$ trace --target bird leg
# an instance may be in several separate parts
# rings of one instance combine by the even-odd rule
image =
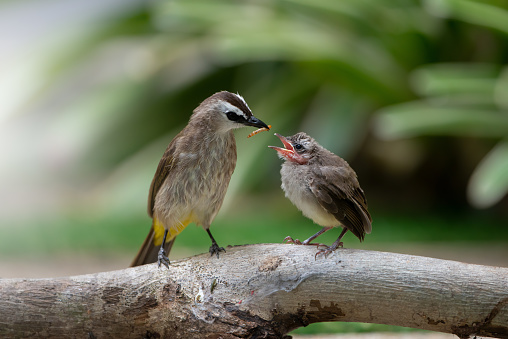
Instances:
[[[167,233],[168,235],[168,231],[166,228],[165,230],[162,243],[160,247],[160,249],[158,253],[158,266],[160,269],[161,263],[164,264],[169,270],[169,266],[170,262],[169,259],[166,255],[164,250],[164,246],[166,241]]]
[[[348,230],[348,229],[344,227],[341,233],[338,238],[332,245],[320,250],[316,253],[315,257],[317,257],[317,255],[322,254],[326,257],[325,258],[331,253],[340,247],[343,247],[343,243],[341,241],[342,238]],[[322,244],[318,246],[327,246]]]
[[[289,236],[284,239],[285,243],[290,243],[298,245],[309,245],[320,246],[324,246],[324,244],[318,243],[311,243],[311,241],[318,237],[318,236],[331,229],[333,228],[331,227],[323,227],[321,230],[304,241],[302,243],[301,241],[297,239],[293,239],[293,238]]]
[[[212,242],[212,246],[210,247],[209,252],[211,255],[212,257],[214,253],[215,254],[217,255],[217,258],[219,258],[219,253],[222,252],[226,252],[226,251],[223,247],[219,247],[217,243],[211,233],[209,229],[208,229],[206,230]]]

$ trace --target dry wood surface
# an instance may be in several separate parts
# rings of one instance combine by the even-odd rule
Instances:
[[[0,279],[0,337],[22,337],[139,338],[223,338],[256,337],[281,338],[293,329],[316,322],[333,321],[361,322],[395,325],[456,334],[463,338],[474,335],[508,338],[508,268],[484,266],[403,254],[349,249],[340,249],[326,258],[319,256],[315,258],[316,248],[309,246],[270,244],[229,247],[217,258],[204,254],[172,262],[169,269],[154,264],[116,271],[52,279]]]

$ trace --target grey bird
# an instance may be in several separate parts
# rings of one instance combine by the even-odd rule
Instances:
[[[169,144],[160,161],[150,187],[148,201],[148,213],[152,220],[152,227],[141,248],[130,266],[136,266],[155,262],[169,267],[168,255],[176,236],[192,222],[202,226],[207,232],[212,242],[209,252],[218,256],[225,248],[219,247],[210,231],[210,226],[222,204],[237,160],[236,141],[233,133],[234,129],[247,126],[267,128],[266,124],[252,115],[251,111],[242,96],[225,91],[221,91],[205,99],[194,111],[187,125]]]
[[[366,233],[371,233],[372,227],[372,219],[368,211],[365,195],[359,184],[356,173],[345,160],[329,151],[316,142],[313,138],[302,132],[300,132],[292,136],[286,137],[279,134],[275,134],[282,142],[285,148],[268,146],[277,151],[280,158],[285,160],[280,171],[283,189],[287,198],[307,217],[323,228],[303,242],[288,236],[285,240],[290,243],[306,245],[326,246],[315,254],[327,255],[343,245],[341,239],[348,230],[362,241]],[[318,243],[311,243],[315,238],[327,231],[339,225],[343,228],[337,240],[330,246]]]

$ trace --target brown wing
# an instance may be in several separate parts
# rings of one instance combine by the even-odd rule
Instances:
[[[371,224],[372,220],[367,208],[367,202],[363,191],[359,186],[357,178],[353,170],[347,167],[339,166],[322,166],[315,169],[309,184],[311,190],[321,205],[329,212],[334,215],[339,222],[362,241],[366,233],[370,233],[372,228]]]
[[[171,171],[175,166],[178,158],[174,156],[177,144],[180,137],[181,132],[171,141],[164,153],[159,163],[155,174],[152,181],[149,192],[148,201],[148,212],[149,216],[153,218],[153,211],[155,202],[155,198],[159,190]]]

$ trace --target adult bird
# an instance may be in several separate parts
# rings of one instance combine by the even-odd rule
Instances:
[[[323,228],[303,242],[288,236],[285,240],[290,243],[306,245],[326,246],[319,243],[311,243],[315,238],[327,231],[340,225],[343,229],[338,238],[332,245],[320,250],[316,254],[322,254],[327,255],[342,245],[341,239],[349,229],[362,242],[366,233],[371,233],[372,227],[372,219],[368,211],[365,195],[359,184],[356,173],[345,160],[329,151],[316,142],[313,138],[303,132],[299,132],[293,136],[285,137],[279,134],[274,134],[282,141],[284,148],[272,146],[268,146],[277,151],[280,158],[285,160],[280,171],[281,175],[282,187],[287,198],[307,217]]]
[[[148,213],[152,220],[152,227],[131,266],[136,266],[158,261],[159,268],[161,263],[169,267],[168,255],[176,236],[192,222],[202,226],[207,231],[212,243],[209,252],[218,256],[225,248],[219,247],[210,231],[210,225],[222,205],[230,179],[235,168],[237,157],[236,144],[233,129],[247,126],[268,128],[266,124],[254,116],[242,96],[225,91],[221,91],[205,99],[194,111],[186,127],[170,142],[160,161],[150,187],[148,201]]]

